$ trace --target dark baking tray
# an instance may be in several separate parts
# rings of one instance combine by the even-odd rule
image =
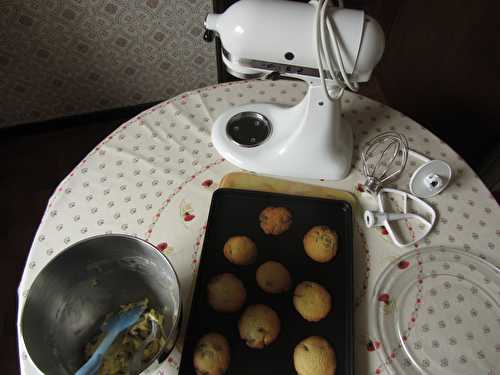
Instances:
[[[327,199],[233,189],[219,189],[213,194],[192,304],[179,373],[183,375],[195,375],[192,358],[197,339],[211,331],[220,333],[228,339],[231,350],[231,363],[227,375],[265,375],[296,374],[293,364],[293,350],[301,340],[312,335],[325,337],[333,345],[337,358],[337,375],[352,375],[354,365],[353,298],[352,207],[346,202]],[[207,302],[206,286],[211,277],[224,272],[231,272],[242,280],[248,293],[245,305],[260,303],[270,306],[278,313],[281,321],[281,331],[275,342],[261,350],[248,348],[239,336],[238,321],[242,312],[228,314],[215,312]],[[320,322],[306,322],[293,307],[293,290],[298,283],[305,280],[314,281],[326,287],[332,296],[333,306],[328,316]],[[338,233],[338,252],[333,261],[323,264],[317,263],[308,257],[303,250],[302,237],[314,225],[328,225]],[[289,271],[294,282],[290,292],[278,295],[267,294],[258,287],[255,280],[255,273],[258,266],[269,260],[280,261]],[[251,266],[236,266],[227,261],[222,251],[225,241],[233,235],[246,235],[253,239],[258,249],[257,261]],[[292,212],[293,222],[289,230],[282,235],[274,236],[264,234],[259,225],[259,214],[266,206],[284,206]]]

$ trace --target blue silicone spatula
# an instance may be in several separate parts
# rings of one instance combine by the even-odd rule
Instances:
[[[127,329],[138,321],[145,308],[144,306],[138,306],[128,311],[117,314],[103,324],[102,329],[106,334],[104,338],[93,354],[89,359],[74,375],[92,375],[97,374],[101,364],[103,356],[120,333]]]

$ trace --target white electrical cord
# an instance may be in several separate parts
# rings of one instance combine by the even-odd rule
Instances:
[[[318,66],[320,78],[325,94],[331,101],[337,100],[341,98],[345,89],[348,88],[353,91],[358,91],[358,86],[356,82],[350,82],[347,74],[344,65],[340,49],[338,33],[327,14],[326,11],[329,4],[329,0],[318,0],[316,5],[315,24],[315,34]],[[331,95],[328,90],[326,83],[325,71],[325,63],[332,79],[337,81],[339,88]],[[339,6],[343,8],[343,1],[339,0]],[[342,79],[339,79],[336,72],[340,72]],[[333,55],[331,50],[333,46]]]

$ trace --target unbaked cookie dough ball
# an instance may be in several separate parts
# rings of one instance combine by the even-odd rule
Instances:
[[[334,375],[336,370],[336,358],[334,350],[328,342],[324,338],[316,336],[312,336],[300,342],[295,348],[293,356],[295,370],[297,371],[298,375]]]
[[[284,207],[267,207],[259,214],[260,225],[262,229],[266,234],[275,235],[279,235],[283,233],[288,230],[292,222],[292,215],[290,211]]]
[[[266,292],[274,294],[285,292],[289,290],[291,286],[292,281],[290,275],[288,271],[281,263],[274,261],[269,261],[264,263],[257,269],[256,274],[256,279],[258,286]]]
[[[246,299],[246,291],[244,285],[237,277],[230,273],[223,273],[212,278],[207,285],[208,299],[209,304],[217,311],[222,312],[235,312],[241,309]]]
[[[315,322],[321,320],[327,316],[331,308],[331,297],[328,291],[322,285],[309,281],[302,282],[296,287],[294,292],[293,303],[296,309],[302,317],[308,321],[312,321]]]
[[[271,344],[277,337],[280,331],[280,320],[276,312],[268,306],[259,304],[248,306],[245,310],[242,315],[239,322],[239,330],[240,336],[250,348],[261,349]]]
[[[223,249],[225,257],[232,263],[238,265],[247,265],[252,264],[255,260],[257,256],[257,248],[255,244],[249,237],[243,236],[233,236],[227,240],[225,244]]]
[[[194,351],[193,364],[197,375],[223,375],[229,367],[230,361],[230,350],[229,345],[225,337],[217,333],[208,333],[201,338],[197,343]]]
[[[333,230],[326,226],[315,226],[307,232],[303,239],[303,243],[306,254],[316,262],[325,263],[333,259],[337,252],[337,246],[338,242],[337,233]]]

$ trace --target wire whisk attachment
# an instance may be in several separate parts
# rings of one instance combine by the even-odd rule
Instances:
[[[366,178],[364,186],[369,193],[376,195],[382,187],[383,184],[392,179],[396,178],[401,174],[405,167],[407,162],[409,150],[408,141],[404,135],[396,132],[385,132],[366,142],[366,148],[362,153],[363,173]]]

